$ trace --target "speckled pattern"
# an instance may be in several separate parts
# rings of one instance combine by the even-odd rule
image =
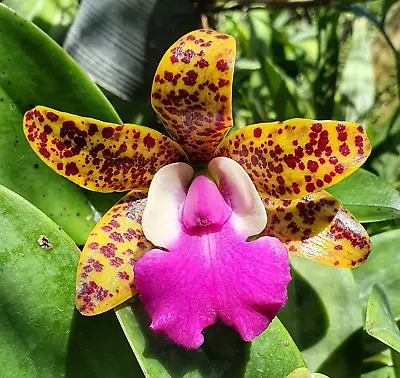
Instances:
[[[371,246],[367,233],[348,211],[323,189],[339,182],[359,168],[371,153],[371,146],[363,127],[355,123],[296,119],[248,126],[223,139],[232,126],[232,89],[233,69],[236,50],[234,37],[209,30],[200,29],[185,35],[170,47],[162,59],[156,72],[151,93],[152,106],[169,132],[173,140],[152,129],[132,124],[117,125],[65,113],[39,106],[26,113],[24,119],[24,132],[32,148],[44,162],[56,172],[86,189],[101,192],[112,192],[136,189],[110,210],[93,230],[83,250],[78,268],[76,306],[85,315],[95,315],[117,306],[135,293],[133,270],[136,261],[154,246],[143,236],[141,224],[145,193],[159,168],[175,162],[208,163],[213,157],[224,156],[237,161],[247,172],[263,200],[268,214],[268,223],[262,235],[276,237],[284,243],[289,252],[328,265],[340,267],[354,267],[364,262],[370,252]]]
[[[126,191],[137,188],[148,188],[151,180],[158,169],[165,165],[178,161],[185,161],[185,155],[182,149],[171,139],[152,129],[132,124],[119,125],[102,122],[94,119],[86,118],[39,106],[25,114],[24,121],[24,132],[33,149],[44,162],[54,170],[79,185],[87,189],[102,192]]]
[[[166,52],[159,65],[154,79],[151,96],[152,106],[173,138],[183,147],[192,163],[204,163],[210,161],[217,146],[232,126],[232,107],[231,103],[233,71],[236,51],[235,41],[233,37],[210,30],[201,29],[190,33],[181,38]]]
[[[248,126],[234,133],[224,140],[218,148],[215,155],[229,157],[240,163],[247,172],[259,191],[263,194],[276,198],[287,199],[294,199],[324,189],[337,183],[352,173],[362,165],[371,152],[371,146],[363,127],[355,123],[332,121],[316,121],[300,119],[293,119],[287,121],[260,124]]]
[[[366,260],[371,250],[371,244],[367,232],[351,214],[333,197],[325,191],[321,191],[296,200],[279,200],[272,198],[262,197],[268,216],[267,228],[263,231],[262,236],[274,236],[280,239],[285,245],[290,253],[327,265],[345,268],[352,268],[358,266]]]
[[[76,307],[83,315],[95,315],[113,308],[133,296],[136,292],[133,279],[133,271],[136,261],[154,246],[144,237],[141,225],[141,219],[146,200],[146,192],[132,191],[106,213],[96,226],[91,233],[80,257],[77,273],[76,290]]]

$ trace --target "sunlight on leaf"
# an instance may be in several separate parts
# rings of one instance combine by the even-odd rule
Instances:
[[[400,352],[400,332],[392,313],[388,301],[384,292],[379,286],[375,285],[372,289],[368,302],[365,327],[368,334],[376,338],[397,351]]]
[[[112,312],[92,319],[81,316],[74,308],[75,275],[79,252],[71,238],[43,213],[21,197],[0,185],[0,282],[2,283],[0,291],[0,374],[1,378],[30,377],[50,378],[57,377],[91,377],[102,378],[130,376],[141,377],[141,372]]]
[[[360,169],[344,180],[327,190],[338,200],[361,222],[373,222],[396,218],[400,217],[400,194],[388,184],[380,178],[365,170]]]
[[[164,337],[149,330],[149,320],[140,302],[136,298],[133,303],[120,306],[116,311],[117,316],[128,340],[146,377],[168,378],[183,377],[187,378],[230,377],[239,375],[244,378],[271,377],[284,377],[296,368],[305,367],[304,362],[295,344],[286,330],[276,317],[268,329],[251,343],[244,343],[233,329],[226,327],[219,323],[205,330],[205,344],[197,351],[188,351],[176,346],[168,341]]]

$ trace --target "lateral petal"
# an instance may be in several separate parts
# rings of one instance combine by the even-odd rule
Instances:
[[[185,160],[185,153],[174,141],[158,132],[146,127],[130,124],[119,125],[107,123],[58,111],[41,106],[26,113],[24,119],[24,131],[28,141],[33,149],[46,164],[58,173],[86,189],[101,192],[125,191],[136,188],[148,188],[151,180],[158,169],[173,162]]]
[[[371,249],[371,245],[368,234],[358,221],[345,209],[341,203],[324,190],[296,200],[279,200],[272,198],[262,197],[268,216],[268,223],[261,235],[275,236],[285,245],[290,253],[327,265],[345,268],[353,268],[366,261]]]
[[[142,213],[146,203],[147,192],[132,191],[106,213],[93,230],[89,237],[80,257],[77,273],[76,288],[76,307],[84,315],[89,316],[99,314],[113,308],[131,297],[136,293],[133,276],[133,270],[137,260],[154,246],[144,237],[141,226]]]
[[[371,151],[371,146],[367,136],[362,126],[356,123],[332,121],[316,121],[301,119],[294,119],[281,122],[276,122],[253,125],[239,130],[222,141],[216,152],[215,156],[225,156],[233,159],[240,163],[249,175],[260,193],[270,197],[285,199],[295,199],[334,185],[358,169],[368,157]]]

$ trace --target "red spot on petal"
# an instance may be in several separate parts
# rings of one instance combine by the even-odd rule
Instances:
[[[65,173],[66,176],[73,176],[78,174],[79,172],[79,170],[75,162],[70,162],[66,164]]]
[[[53,122],[58,120],[59,118],[60,117],[56,114],[52,112],[47,112],[46,115],[47,119],[48,119]]]
[[[254,137],[259,138],[261,137],[262,133],[262,129],[260,128],[255,128],[253,132]]]
[[[224,72],[228,70],[229,68],[228,62],[225,60],[219,60],[218,62],[217,60],[216,67],[219,71]]]
[[[308,183],[306,186],[306,191],[310,193],[315,191],[315,185],[312,183]]]
[[[113,136],[115,131],[114,128],[110,127],[105,127],[102,131],[102,136],[107,139],[112,137]]]

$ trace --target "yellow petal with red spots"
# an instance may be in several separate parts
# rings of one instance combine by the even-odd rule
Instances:
[[[76,307],[83,314],[89,316],[99,314],[113,308],[136,294],[133,277],[134,263],[154,246],[144,237],[141,225],[141,218],[145,206],[147,193],[132,191],[106,213],[93,230],[89,237],[80,257],[77,273],[76,288]]]
[[[367,232],[351,214],[333,197],[325,191],[321,191],[296,200],[284,200],[262,197],[268,216],[267,226],[262,235],[274,236],[280,239],[291,253],[326,265],[349,268],[355,267],[364,262],[370,253],[371,245]]]
[[[153,82],[152,93],[152,106],[173,138],[183,147],[192,163],[202,163],[210,161],[217,146],[232,126],[232,107],[231,103],[233,71],[236,52],[235,41],[233,37],[210,30],[197,30],[186,35],[173,44],[163,57],[159,65]]]
[[[223,141],[216,152],[216,156],[225,156],[234,159],[244,167],[259,191],[263,194],[277,198],[294,199],[334,185],[352,173],[364,163],[371,151],[371,145],[363,127],[356,123],[332,121],[316,121],[301,119],[294,119],[281,122],[266,123],[248,126],[234,133]]]
[[[125,191],[136,188],[148,188],[151,180],[157,170],[166,165],[175,162],[185,160],[185,155],[182,149],[171,139],[154,130],[141,126],[129,124],[119,125],[102,122],[94,119],[77,116],[44,107],[39,106],[25,114],[24,121],[24,132],[31,146],[38,155],[47,165],[60,174],[86,189],[102,192]]]

